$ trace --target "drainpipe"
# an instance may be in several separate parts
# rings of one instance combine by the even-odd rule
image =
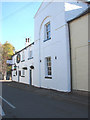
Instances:
[[[70,26],[68,21],[67,25],[68,23],[68,30],[69,40],[69,44],[70,56],[70,72],[71,74],[70,73],[71,77],[71,92],[72,90],[72,62],[71,49],[71,43],[70,30]]]
[[[40,66],[41,62],[40,64],[41,60],[41,56],[40,45],[40,29],[39,32],[39,85],[41,88],[41,64]]]

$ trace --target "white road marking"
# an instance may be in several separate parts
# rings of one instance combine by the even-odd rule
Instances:
[[[5,114],[0,104],[0,114],[1,116],[5,116]]]
[[[6,100],[1,96],[0,97],[4,102],[5,102],[11,107],[14,109],[15,108],[17,108],[11,104],[11,103]]]

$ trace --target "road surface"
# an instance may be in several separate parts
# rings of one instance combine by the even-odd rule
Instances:
[[[88,106],[84,104],[81,104],[77,102],[69,101],[65,99],[61,98],[62,99],[56,99],[50,96],[40,95],[42,94],[37,94],[37,92],[33,92],[33,90],[30,91],[14,87],[9,85],[9,83],[5,83],[5,81],[2,86],[2,96],[0,96],[0,101],[1,99],[2,103],[0,106],[1,107],[0,109],[3,111],[1,116],[4,118],[88,118]]]

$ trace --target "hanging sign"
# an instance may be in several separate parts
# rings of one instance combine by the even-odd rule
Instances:
[[[20,61],[20,54],[17,54],[17,57],[16,60],[18,64]]]

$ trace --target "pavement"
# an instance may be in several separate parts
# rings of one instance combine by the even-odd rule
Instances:
[[[12,80],[0,80],[0,83],[7,82],[12,82]]]
[[[74,93],[66,93],[60,92],[53,90],[44,89],[35,87],[34,86],[30,86],[25,84],[14,82],[10,81],[12,82],[3,82],[2,85],[2,104],[3,110],[5,114],[6,115],[2,117],[5,118],[88,118],[88,96]],[[9,102],[6,102],[7,101]]]

